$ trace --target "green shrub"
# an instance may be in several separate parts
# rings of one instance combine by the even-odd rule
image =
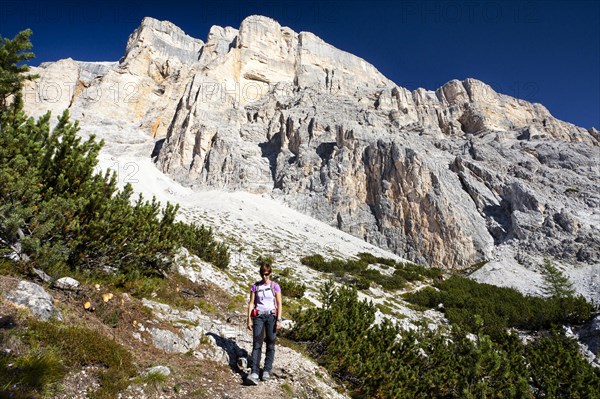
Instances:
[[[376,263],[383,265],[389,266],[393,266],[392,267],[396,265],[396,261],[395,261],[392,259],[380,257],[377,257],[376,259]]]
[[[404,288],[406,284],[406,280],[402,277],[398,275],[394,274],[390,276],[382,274],[380,271],[373,269],[367,269],[360,272],[359,276],[367,280],[375,283],[381,285],[384,289],[391,290],[396,290]]]
[[[315,254],[315,255],[306,256],[302,258],[300,260],[302,264],[312,268],[316,270],[321,270],[326,262],[323,256],[319,254]]]
[[[436,282],[435,286],[439,291],[432,288],[427,288],[405,295],[406,299],[414,304],[434,308],[442,303],[447,317],[453,323],[471,332],[475,332],[479,327],[476,322],[476,314],[483,319],[483,328],[486,334],[496,337],[503,334],[507,328],[512,327],[534,331],[551,328],[552,325],[568,323],[579,324],[587,320],[592,316],[594,309],[583,297],[560,297],[544,298],[525,296],[513,289],[479,283],[464,277],[453,276],[448,279]]]
[[[257,266],[261,266],[264,264],[268,264],[272,266],[274,264],[274,260],[273,256],[267,255],[262,255],[258,256],[255,262]]]
[[[282,295],[292,298],[299,299],[303,297],[305,293],[306,289],[306,285],[295,281],[291,279],[287,278],[282,278],[277,282],[280,286],[282,291]]]
[[[369,281],[372,281],[379,284],[384,277],[378,270],[374,269],[364,269],[366,270],[361,270],[357,275]]]
[[[0,139],[0,251],[5,252],[20,243],[24,253],[31,258],[31,264],[51,273],[64,273],[69,269],[103,270],[108,266],[125,272],[139,270],[146,274],[159,274],[170,267],[175,250],[184,245],[193,253],[223,269],[230,262],[227,246],[215,241],[211,230],[204,227],[175,222],[178,207],[167,203],[164,207],[154,199],[146,202],[141,196],[132,203],[133,189],[128,185],[119,192],[115,174],[98,175],[94,170],[102,142],[96,142],[93,135],[85,142],[76,134],[79,129],[77,122],[71,122],[67,110],[63,113],[53,131],[49,127],[50,113],[35,121],[20,111],[1,113],[0,120],[2,131]]]
[[[504,331],[494,340],[484,333],[485,321],[480,317],[474,317],[475,337],[469,337],[461,328],[433,331],[424,328],[406,332],[386,321],[377,325],[373,324],[375,307],[366,301],[359,301],[355,288],[342,287],[336,290],[328,282],[319,293],[324,307],[294,314],[296,325],[286,336],[304,344],[311,355],[337,378],[347,385],[355,398],[510,398],[548,397],[591,398],[600,396],[600,372],[584,360],[579,352],[575,341],[557,333],[525,346],[517,335]],[[435,303],[435,295],[444,293],[429,289],[420,294],[423,299]],[[468,316],[467,310],[457,308],[463,318]],[[549,373],[544,372],[545,363],[549,368]]]
[[[226,269],[230,261],[230,253],[227,245],[216,241],[211,228],[207,228],[203,225],[198,226],[193,224],[187,224],[179,222],[176,226],[178,233],[178,243],[189,250],[193,254],[204,260],[212,263],[221,269]]]
[[[356,274],[366,270],[368,266],[366,262],[359,260],[348,259],[345,263],[341,260],[340,261],[342,264],[341,268],[344,272],[354,274]]]
[[[360,275],[356,276],[352,276],[348,278],[347,279],[347,284],[348,284],[354,287],[358,290],[365,290],[369,289],[371,285],[371,281],[367,278]]]
[[[359,259],[367,263],[368,264],[373,264],[377,263],[377,257],[370,253],[362,252],[363,253],[359,253],[356,255],[360,258]]]
[[[420,265],[408,262],[398,262],[394,273],[404,278],[408,281],[417,281],[422,280],[425,278],[435,278],[442,273],[441,269],[435,268],[430,268]]]
[[[563,333],[553,330],[549,336],[541,338],[526,347],[526,355],[530,363],[529,372],[534,395],[538,397],[571,398],[600,398],[600,369],[591,367],[587,361],[580,356],[578,343],[573,339],[566,337]]]
[[[133,189],[129,185],[119,191],[115,173],[98,174],[95,169],[103,142],[97,142],[93,134],[85,141],[78,134],[78,122],[72,122],[66,109],[61,115],[56,126],[50,130],[50,112],[35,121],[24,113],[21,98],[21,83],[36,76],[26,75],[27,65],[16,65],[32,58],[30,38],[31,30],[20,32],[13,40],[0,38],[0,185],[0,254],[11,252],[13,247],[21,246],[23,255],[29,257],[31,266],[36,266],[52,274],[63,274],[70,269],[86,269],[100,271],[110,268],[125,272],[137,269],[145,274],[160,274],[170,266],[176,249],[183,245],[189,246],[190,251],[222,268],[227,266],[229,259],[227,247],[214,241],[211,229],[174,222],[178,207],[168,203],[163,206],[155,199],[147,201],[141,197],[132,202]],[[8,106],[10,96],[14,101]]]
[[[293,273],[292,274],[292,270],[290,267],[286,267],[279,273],[281,277],[290,278],[291,278]]]
[[[419,290],[409,293],[404,294],[403,297],[411,303],[428,308],[435,308],[441,303],[442,297],[440,291],[432,287],[425,287]]]
[[[49,113],[35,122],[21,113],[0,115],[2,134],[0,138],[0,224],[1,243],[4,250],[20,242],[24,251],[38,267],[50,272],[66,267],[99,270],[109,266],[125,271],[138,269],[150,274],[166,270],[170,265],[175,249],[183,245],[199,256],[223,268],[229,263],[228,247],[214,241],[211,229],[174,222],[178,207],[167,203],[164,207],[154,199],[145,202],[140,196],[133,204],[131,198],[134,190],[129,186],[118,192],[115,175],[98,175],[93,172],[102,143],[95,142],[93,136],[83,143],[77,135],[78,125],[69,121],[69,115],[65,110],[53,132],[49,131]]]
[[[397,290],[405,287],[407,281],[423,280],[425,278],[439,276],[440,270],[410,263],[398,263],[391,259],[376,257],[369,253],[358,253],[358,260],[351,259],[345,260],[335,258],[328,261],[318,254],[304,257],[300,260],[303,264],[314,269],[322,272],[334,274],[339,282],[350,284],[361,290],[368,289],[371,282],[381,285],[384,289],[391,290]],[[386,266],[393,266],[395,270],[392,276],[382,274],[378,269],[368,269],[369,264],[378,264]]]

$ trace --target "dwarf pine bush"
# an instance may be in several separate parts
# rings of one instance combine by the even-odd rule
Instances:
[[[327,283],[319,294],[324,307],[297,312],[293,317],[297,324],[287,333],[287,337],[302,343],[314,357],[336,377],[346,384],[355,398],[527,398],[531,397],[560,398],[600,398],[600,371],[589,364],[579,353],[576,342],[557,331],[524,345],[516,334],[506,332],[494,339],[484,332],[485,320],[476,317],[474,335],[467,335],[466,331],[458,326],[432,331],[424,327],[411,331],[402,330],[388,321],[374,325],[375,306],[366,301],[359,301],[356,289],[345,287],[334,289],[333,284]]]
[[[384,289],[391,290],[398,290],[404,288],[407,282],[423,280],[426,278],[432,278],[440,274],[440,270],[436,268],[430,268],[408,262],[397,262],[392,259],[377,257],[369,253],[359,253],[357,260],[353,259],[345,260],[335,258],[331,260],[325,260],[323,256],[319,254],[310,255],[302,258],[301,263],[316,270],[326,273],[331,273],[336,277],[337,281],[355,286],[358,290],[364,290],[369,288],[372,282],[381,285]],[[393,275],[382,274],[378,269],[368,268],[372,263],[394,268]]]
[[[502,336],[507,328],[512,327],[531,331],[548,330],[554,325],[561,325],[566,323],[579,324],[589,319],[594,311],[594,307],[581,296],[543,298],[524,295],[514,289],[479,283],[464,277],[453,276],[445,280],[435,282],[435,288],[430,287],[405,295],[406,299],[411,303],[431,308],[436,308],[441,304],[446,315],[451,322],[469,332],[476,332],[479,327],[476,316],[482,318],[484,332],[494,337]]]

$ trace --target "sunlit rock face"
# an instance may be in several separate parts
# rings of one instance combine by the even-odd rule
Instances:
[[[542,255],[572,263],[596,264],[600,258],[598,171],[599,150],[597,129],[586,130],[554,118],[545,107],[497,93],[488,85],[475,79],[453,80],[434,91],[419,89],[412,91],[399,87],[362,59],[331,46],[310,32],[297,33],[267,17],[249,16],[237,28],[212,26],[205,42],[192,38],[171,23],[147,18],[129,38],[124,57],[116,63],[84,63],[66,59],[34,69],[42,78],[26,87],[26,105],[36,115],[49,108],[55,113],[67,107],[81,123],[142,131],[164,141],[156,159],[158,168],[178,181],[199,189],[245,190],[256,193],[267,193],[314,217],[414,261],[446,268],[464,269],[493,258],[498,246],[513,246],[520,262]],[[56,100],[44,88],[55,81],[73,88],[69,94]]]
[[[43,64],[31,71],[40,75],[40,79],[28,83],[24,90],[26,107],[35,117],[49,110],[56,116],[68,107],[72,117],[88,125],[142,128],[155,137],[164,137],[178,101],[189,79],[198,67],[197,62],[203,42],[186,35],[183,31],[170,22],[145,17],[140,26],[129,36],[124,56],[117,62],[80,62],[69,59]]]

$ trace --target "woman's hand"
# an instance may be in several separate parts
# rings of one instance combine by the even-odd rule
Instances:
[[[276,323],[276,330],[280,330],[281,328],[281,323],[282,322],[278,321]]]
[[[248,330],[252,331],[253,327],[252,321],[248,320],[247,322],[247,326]]]

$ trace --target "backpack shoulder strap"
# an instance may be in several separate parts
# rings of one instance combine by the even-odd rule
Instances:
[[[258,307],[257,306],[258,295],[257,295],[259,284],[260,286],[260,282],[255,282],[252,286],[253,287],[255,287],[254,295],[255,293],[254,302],[254,308]]]
[[[274,284],[275,284],[272,280],[271,282],[271,289],[273,296],[274,305],[275,309],[277,309],[276,292],[275,294],[274,288]]]

